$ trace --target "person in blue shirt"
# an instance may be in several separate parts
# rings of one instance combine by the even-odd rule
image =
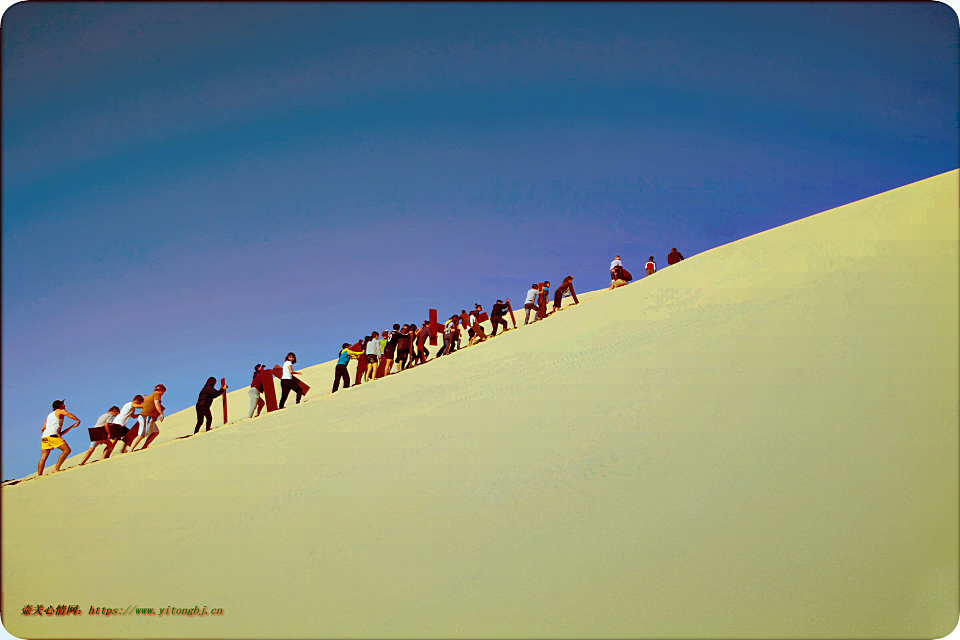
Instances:
[[[350,351],[348,342],[343,344],[335,370],[335,381],[333,386],[332,393],[338,391],[341,379],[343,380],[344,388],[349,388],[350,385],[347,364],[351,358],[358,358],[364,353],[361,351]]]

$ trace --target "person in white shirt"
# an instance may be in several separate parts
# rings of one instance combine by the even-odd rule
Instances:
[[[290,351],[287,355],[283,365],[283,373],[281,379],[281,386],[282,390],[279,408],[284,408],[284,404],[291,391],[296,392],[296,404],[300,403],[303,393],[298,380],[293,375],[301,375],[301,372],[293,370],[293,366],[296,362],[296,357],[294,353]]]
[[[364,381],[369,381],[374,379],[378,362],[381,355],[379,333],[375,330],[371,335],[370,339],[367,343],[365,351],[367,360],[367,368]]]
[[[538,286],[537,284],[533,284],[528,292],[527,292],[524,304],[525,316],[524,325],[527,325],[529,321],[529,316],[532,309],[534,312],[534,322],[538,321],[537,314],[537,310],[536,301],[539,294]]]
[[[119,415],[112,421],[120,427],[120,439],[122,443],[121,453],[125,453],[128,445],[125,437],[128,431],[127,424],[130,419],[138,420],[140,414],[136,414],[136,409],[142,409],[144,398],[139,394],[134,397],[132,401],[125,404],[121,407]]]
[[[611,282],[610,289],[612,290],[614,287],[614,282],[618,279],[620,279],[620,274],[619,272],[622,267],[622,263],[618,254],[611,263],[610,268]]]
[[[105,445],[105,450],[100,460],[109,458],[116,443],[116,440],[111,440],[108,431],[106,439],[92,440],[90,445],[83,459],[78,466],[83,466],[90,458],[97,446],[101,445]],[[94,428],[103,427],[105,430],[109,430],[108,424],[111,426],[119,426],[114,423],[114,419],[120,414],[120,407],[113,406],[107,412],[99,417]]]
[[[42,428],[41,449],[41,457],[38,463],[38,476],[42,476],[46,461],[52,449],[60,449],[62,452],[55,466],[53,473],[59,472],[62,464],[71,452],[70,447],[61,437],[80,424],[81,420],[65,409],[65,400],[57,400],[53,402],[53,411],[48,415]],[[62,431],[62,425],[64,417],[68,417],[76,421],[73,425]]]

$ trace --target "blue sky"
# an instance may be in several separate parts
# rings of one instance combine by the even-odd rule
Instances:
[[[171,412],[191,406],[207,376],[226,377],[233,389],[248,384],[254,363],[276,364],[292,349],[304,366],[333,359],[340,345],[399,322],[422,321],[431,306],[442,315],[507,296],[518,299],[532,281],[574,275],[581,291],[607,286],[609,261],[619,252],[635,273],[651,253],[662,264],[673,245],[687,256],[808,215],[958,168],[958,20],[944,4],[274,4],[23,3],[7,9],[2,21],[3,479],[31,473],[39,456],[39,428],[54,399],[65,397],[84,425],[67,436],[74,450],[87,446],[85,429],[102,413],[163,381]]]

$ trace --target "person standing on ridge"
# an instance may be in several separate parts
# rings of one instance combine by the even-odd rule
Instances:
[[[378,362],[381,355],[379,333],[374,331],[367,342],[365,350],[367,365],[367,370],[364,377],[364,381],[369,381],[374,379],[375,374]]]
[[[159,434],[159,429],[156,423],[164,420],[164,408],[161,404],[161,399],[166,390],[165,385],[157,384],[153,393],[147,396],[144,400],[140,415],[138,419],[139,427],[139,432],[131,447],[131,452],[135,451],[140,441],[145,439],[145,443],[141,450],[145,450],[156,438]]]
[[[214,399],[222,395],[227,387],[223,386],[218,390],[214,388],[216,383],[216,377],[209,377],[205,385],[199,393],[198,400],[196,404],[197,422],[195,429],[194,434],[198,433],[202,423],[206,419],[206,432],[210,431],[212,419],[211,407]]]
[[[265,405],[265,401],[261,396],[264,392],[264,387],[260,372],[265,368],[263,364],[257,364],[255,367],[251,384],[248,390],[248,395],[250,403],[248,418],[258,417]]]
[[[341,378],[344,384],[344,389],[350,388],[350,378],[347,367],[348,362],[352,358],[356,359],[362,355],[362,351],[351,351],[349,348],[349,343],[343,343],[335,369],[335,379],[332,391],[333,394],[338,391]]]
[[[647,276],[651,275],[656,272],[656,264],[653,256],[650,256],[646,264],[646,274]]]
[[[107,438],[99,440],[91,440],[91,443],[83,459],[78,466],[83,466],[90,458],[97,446],[102,444],[106,446],[101,460],[109,458],[117,441],[111,441],[109,434],[109,425],[119,427],[113,421],[120,413],[120,407],[113,406],[107,412],[99,417],[94,428],[103,427],[107,432]]]
[[[55,400],[52,404],[53,411],[48,415],[42,428],[41,447],[41,455],[38,465],[38,477],[42,476],[46,461],[52,449],[60,449],[62,452],[55,466],[53,473],[59,472],[61,466],[71,452],[69,445],[61,437],[80,424],[81,420],[65,409],[65,400]],[[66,429],[62,430],[64,416],[77,421]]]
[[[684,258],[676,248],[675,246],[668,255],[668,266],[678,263],[680,261],[684,260]]]
[[[525,316],[524,323],[525,327],[528,324],[530,312],[534,310],[534,322],[537,322],[536,300],[539,293],[537,284],[533,284],[528,292],[527,292],[524,304]]]
[[[279,404],[280,409],[284,408],[285,401],[292,390],[296,395],[296,404],[300,403],[303,392],[298,380],[293,375],[302,375],[301,372],[293,370],[293,366],[296,362],[296,355],[291,351],[286,357],[283,366],[283,371],[281,379],[281,386],[282,390],[281,397]]]
[[[505,304],[503,300],[498,299],[492,308],[490,318],[492,325],[491,337],[496,336],[499,324],[502,324],[504,334],[508,329],[507,323],[503,316],[509,303],[509,299],[508,297]]]

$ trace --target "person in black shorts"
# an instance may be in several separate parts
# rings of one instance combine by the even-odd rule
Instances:
[[[409,360],[411,339],[410,332],[410,325],[404,324],[399,331],[398,338],[396,360],[398,371],[403,371],[406,367],[407,360]]]

